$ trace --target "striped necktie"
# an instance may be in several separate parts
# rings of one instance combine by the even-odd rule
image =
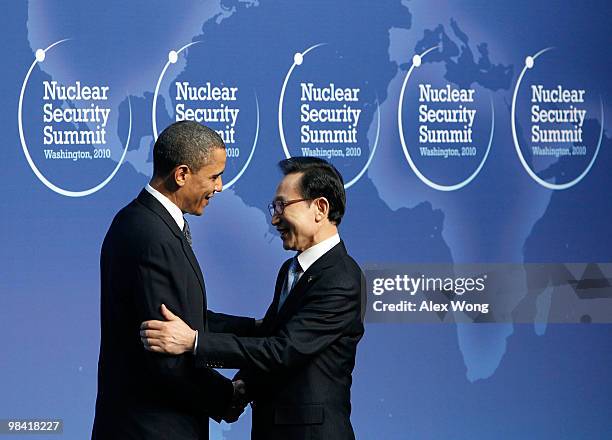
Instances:
[[[186,219],[184,219],[184,226],[182,231],[189,245],[192,246],[192,239],[190,231],[189,225]]]
[[[297,283],[299,279],[302,272],[297,256],[293,258],[289,267],[286,280],[280,295],[279,301],[278,310],[280,310],[286,299],[293,289]]]

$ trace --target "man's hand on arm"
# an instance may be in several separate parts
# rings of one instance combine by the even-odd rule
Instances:
[[[150,320],[142,323],[140,334],[145,349],[153,352],[170,354],[171,355],[179,355],[188,352],[193,352],[196,343],[197,331],[190,328],[185,322],[175,315],[162,303],[160,309],[162,315],[167,321]]]

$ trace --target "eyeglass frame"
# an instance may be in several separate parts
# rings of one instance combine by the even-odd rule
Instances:
[[[271,216],[278,215],[282,215],[287,206],[300,202],[305,201],[314,200],[311,198],[302,198],[300,199],[295,199],[286,201],[282,200],[275,200],[268,204],[268,209]],[[277,206],[283,207],[278,213]]]

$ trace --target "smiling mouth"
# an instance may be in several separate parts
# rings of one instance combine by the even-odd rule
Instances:
[[[285,239],[288,232],[287,230],[281,229],[277,229],[277,231],[279,234],[281,239]]]

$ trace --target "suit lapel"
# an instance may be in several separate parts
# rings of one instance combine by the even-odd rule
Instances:
[[[143,189],[137,198],[138,201],[158,215],[164,222],[181,243],[184,252],[191,266],[195,273],[203,292],[204,300],[204,306],[206,309],[206,302],[205,287],[202,273],[194,253],[191,247],[187,242],[182,231],[179,228],[174,219],[161,203],[147,191]]]
[[[183,249],[197,277],[199,282],[202,289],[204,300],[204,310],[208,309],[207,308],[205,289],[205,286],[202,272],[192,248],[183,236],[182,243]]]
[[[272,328],[276,319],[278,312],[278,305],[282,288],[283,288],[284,282],[287,276],[288,269],[290,265],[291,259],[289,259],[284,262],[279,271],[276,282],[273,300],[265,314],[262,325],[262,333],[266,334],[268,329]]]
[[[274,327],[278,326],[287,320],[295,311],[299,306],[302,300],[309,289],[319,277],[322,272],[328,268],[333,266],[342,256],[346,255],[346,249],[342,241],[335,246],[322,256],[306,270],[299,280],[290,294],[289,294],[274,320]],[[273,304],[274,310],[277,308],[280,292],[277,280],[277,287]],[[284,268],[284,275],[281,281],[281,288],[287,272],[289,264],[287,262]]]

